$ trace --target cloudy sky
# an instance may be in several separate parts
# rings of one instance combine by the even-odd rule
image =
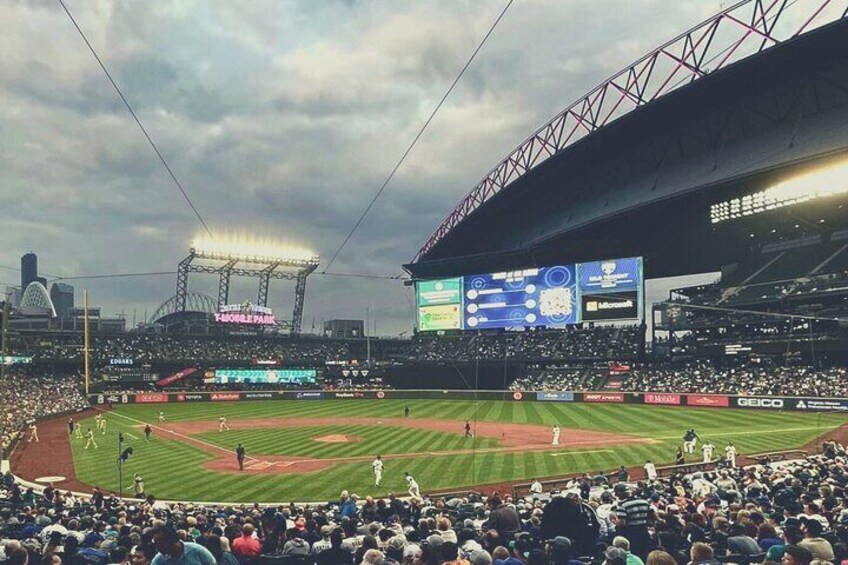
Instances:
[[[330,257],[504,5],[505,0],[304,0],[184,1],[174,2],[70,0],[68,5],[215,234],[248,233],[309,247],[326,259]],[[43,272],[58,276],[174,270],[200,227],[57,2],[50,0],[13,0],[0,3],[0,180],[5,206],[0,265],[16,267],[23,251],[36,251]],[[719,10],[720,2],[709,0],[516,0],[372,213],[333,266],[332,271],[396,275],[462,195],[525,136],[587,90],[646,51]],[[363,318],[368,305],[382,335],[410,330],[413,318],[410,294],[399,282],[314,276],[309,279],[304,330],[326,318]],[[174,293],[174,275],[133,279],[77,281],[108,314],[122,311],[139,321]],[[270,304],[282,311],[290,310],[291,286],[273,283]],[[255,298],[254,284],[233,284],[232,299]],[[191,288],[215,294],[215,278],[191,278]],[[18,272],[0,268],[0,284],[20,283]]]

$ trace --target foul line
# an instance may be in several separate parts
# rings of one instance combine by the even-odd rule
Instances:
[[[191,443],[197,443],[232,455],[235,453],[229,449],[183,434],[152,424],[115,412],[108,412],[112,415],[123,418],[130,421],[135,422],[141,425],[150,425],[152,429],[163,431],[186,440]],[[253,461],[262,461],[260,460],[249,456],[245,456],[245,459]],[[95,409],[106,412],[97,406]]]

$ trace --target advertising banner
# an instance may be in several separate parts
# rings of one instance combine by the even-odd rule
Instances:
[[[842,399],[805,399],[798,399],[794,407],[797,410],[808,411],[848,411],[848,400]]]
[[[769,409],[782,409],[787,407],[787,403],[783,398],[765,397],[740,396],[731,398],[731,405],[735,407],[744,408]]]
[[[597,403],[625,403],[625,393],[584,393],[583,398],[584,402]]]
[[[643,395],[643,400],[645,404],[668,405],[681,405],[681,395],[677,394],[651,393],[647,393]]]
[[[324,398],[324,393],[320,391],[301,391],[294,393],[294,398],[296,399],[319,400]]]
[[[375,396],[373,392],[369,391],[338,391],[340,392],[325,393],[325,396],[329,396],[330,398],[341,399],[351,399],[374,398]]]
[[[536,400],[539,401],[566,402],[573,402],[575,399],[573,392],[536,392]]]
[[[209,399],[209,394],[193,393],[180,393],[176,395],[177,401],[182,402],[187,402],[208,401]]]
[[[638,291],[626,291],[602,294],[583,294],[581,298],[582,321],[618,320],[623,319],[634,319],[639,317]]]
[[[711,407],[728,407],[730,404],[729,397],[722,395],[686,395],[685,397],[686,405],[690,406]]]
[[[181,381],[190,376],[198,371],[198,369],[194,367],[190,367],[182,370],[160,380],[156,384],[161,387],[180,381]]]
[[[211,401],[240,401],[240,393],[236,392],[219,392],[217,393],[212,393],[210,397]]]
[[[462,319],[461,306],[457,304],[453,305],[444,305],[419,307],[419,330],[424,331],[453,330],[462,329]]]
[[[271,390],[266,392],[246,392],[242,394],[244,400],[260,400],[271,399],[275,398],[275,394]]]
[[[421,281],[417,283],[417,298],[419,307],[454,304],[461,304],[462,300],[462,278],[438,279],[437,280]]]
[[[164,403],[168,402],[168,395],[164,393],[140,393],[135,395],[135,403]]]

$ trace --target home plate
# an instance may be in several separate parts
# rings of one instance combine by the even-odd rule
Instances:
[[[245,467],[246,469],[253,470],[260,470],[269,468],[275,464],[267,461],[257,461]]]

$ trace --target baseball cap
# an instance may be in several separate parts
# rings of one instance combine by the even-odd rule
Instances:
[[[564,536],[558,536],[552,539],[549,543],[552,549],[552,553],[557,554],[562,554],[570,552],[571,548],[571,540]]]

